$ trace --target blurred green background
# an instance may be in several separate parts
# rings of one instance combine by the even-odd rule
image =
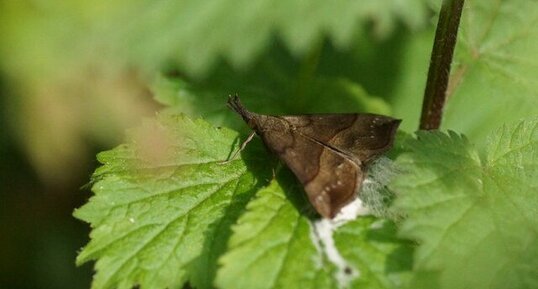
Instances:
[[[185,113],[193,117],[203,117],[214,124],[245,130],[245,125],[223,105],[228,94],[238,93],[249,109],[264,113],[355,112],[366,111],[393,115],[404,119],[402,129],[413,132],[417,126],[439,2],[434,0],[330,1],[217,0],[213,1],[187,0],[98,0],[94,1],[42,0],[2,0],[0,4],[0,271],[0,288],[90,288],[92,266],[74,267],[76,252],[88,241],[89,227],[71,216],[73,209],[82,205],[91,195],[88,186],[91,174],[98,165],[94,154],[121,144],[125,129],[137,126],[144,117],[151,117],[158,111]],[[486,35],[489,47],[502,42],[512,31],[489,34],[469,26],[491,12],[487,0],[474,0],[474,14],[464,12],[454,69],[463,68],[471,82],[454,84],[444,126],[466,133],[479,144],[493,128],[505,121],[535,114],[536,86],[531,68],[500,58],[488,58],[487,49],[474,42],[478,35]],[[528,37],[496,50],[518,53],[520,59],[533,59],[538,37]],[[495,64],[508,69],[530,85],[517,86],[503,80],[503,71],[489,70]],[[506,94],[521,98],[521,102],[507,100]],[[525,13],[532,9],[523,7],[518,12]],[[500,15],[499,21],[514,19]],[[518,17],[522,28],[526,17]],[[475,56],[475,51],[482,51],[481,59]],[[499,118],[498,110],[507,112]]]

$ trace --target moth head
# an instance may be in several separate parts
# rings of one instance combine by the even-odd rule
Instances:
[[[248,111],[242,104],[237,94],[233,96],[231,94],[228,99],[227,105],[233,110],[241,116],[248,125],[250,127],[255,130],[257,128],[257,124],[255,119],[254,118],[254,114]]]
[[[256,131],[260,131],[258,129],[258,122],[254,117],[250,117],[252,118],[248,119],[247,124],[250,128]]]

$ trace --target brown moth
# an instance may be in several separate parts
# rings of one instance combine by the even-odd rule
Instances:
[[[373,114],[312,114],[288,116],[275,116],[258,114],[248,111],[240,102],[238,96],[230,97],[227,104],[239,114],[254,132],[260,136],[267,148],[277,155],[291,170],[303,185],[310,202],[319,214],[326,218],[333,218],[342,207],[354,200],[361,187],[363,181],[366,176],[366,170],[369,163],[392,147],[395,133],[401,120],[385,116]],[[253,137],[254,133],[247,140],[242,147]]]

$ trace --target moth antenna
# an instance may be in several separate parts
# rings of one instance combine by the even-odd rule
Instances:
[[[229,96],[227,104],[230,108],[240,115],[241,115],[244,120],[248,123],[253,117],[252,113],[247,110],[242,104],[240,101],[239,97],[236,93],[234,96],[230,95]]]

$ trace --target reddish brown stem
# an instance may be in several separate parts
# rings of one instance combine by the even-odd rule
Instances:
[[[441,9],[434,42],[426,87],[424,94],[423,105],[419,129],[424,130],[431,130],[438,129],[441,123],[443,108],[445,103],[450,71],[462,10],[464,4],[464,0],[444,0]]]

